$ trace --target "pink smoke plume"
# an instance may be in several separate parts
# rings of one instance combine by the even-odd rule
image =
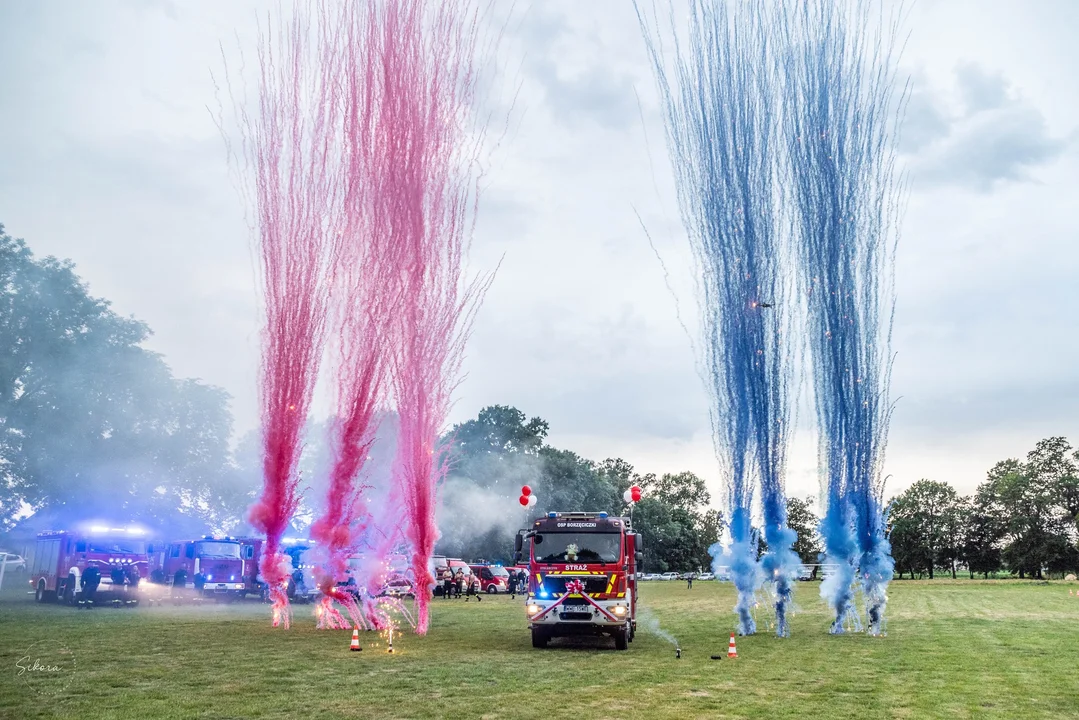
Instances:
[[[315,30],[301,9],[277,31],[260,28],[258,57],[259,65],[257,112],[248,114],[239,104],[244,153],[252,183],[251,194],[257,218],[257,246],[266,320],[262,335],[262,358],[259,382],[263,446],[263,487],[261,496],[249,511],[250,522],[267,536],[259,569],[272,594],[274,625],[289,625],[290,614],[285,587],[291,568],[290,558],[280,551],[280,540],[299,504],[297,464],[301,449],[301,437],[321,361],[329,299],[329,267],[335,255],[342,203],[342,157],[340,141],[339,61],[333,51],[338,43],[337,31],[326,20],[325,6],[318,6]]]

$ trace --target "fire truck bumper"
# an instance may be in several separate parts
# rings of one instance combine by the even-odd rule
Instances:
[[[203,592],[224,593],[242,591],[245,587],[245,583],[240,582],[214,583],[208,582],[203,585]]]
[[[526,612],[530,627],[542,628],[567,634],[592,631],[609,631],[626,626],[630,619],[630,609],[626,599],[610,600],[595,600],[595,605],[583,600],[577,601],[572,598],[560,604],[553,601],[530,598],[526,606]]]

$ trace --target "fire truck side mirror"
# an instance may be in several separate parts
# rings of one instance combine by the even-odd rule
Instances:
[[[635,562],[638,567],[638,569],[643,566],[643,554],[640,550],[635,553]]]
[[[515,555],[519,556],[522,550],[523,546],[523,537],[519,532],[515,537],[514,545],[514,549]]]

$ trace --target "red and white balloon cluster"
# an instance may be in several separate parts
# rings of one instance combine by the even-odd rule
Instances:
[[[634,504],[639,502],[642,496],[642,489],[638,486],[634,485],[626,490],[623,495],[624,501],[628,504]]]
[[[529,508],[535,506],[538,502],[537,497],[533,494],[531,489],[528,485],[524,485],[521,490],[521,494],[519,498],[519,503],[523,506]]]

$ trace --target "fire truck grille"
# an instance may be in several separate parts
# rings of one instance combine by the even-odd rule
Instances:
[[[584,586],[584,592],[590,595],[605,592],[607,587],[609,578],[605,575],[588,577],[582,576],[554,576],[548,575],[543,582],[544,587],[553,594],[559,595],[566,592],[565,587],[566,583],[575,580],[580,580]]]

